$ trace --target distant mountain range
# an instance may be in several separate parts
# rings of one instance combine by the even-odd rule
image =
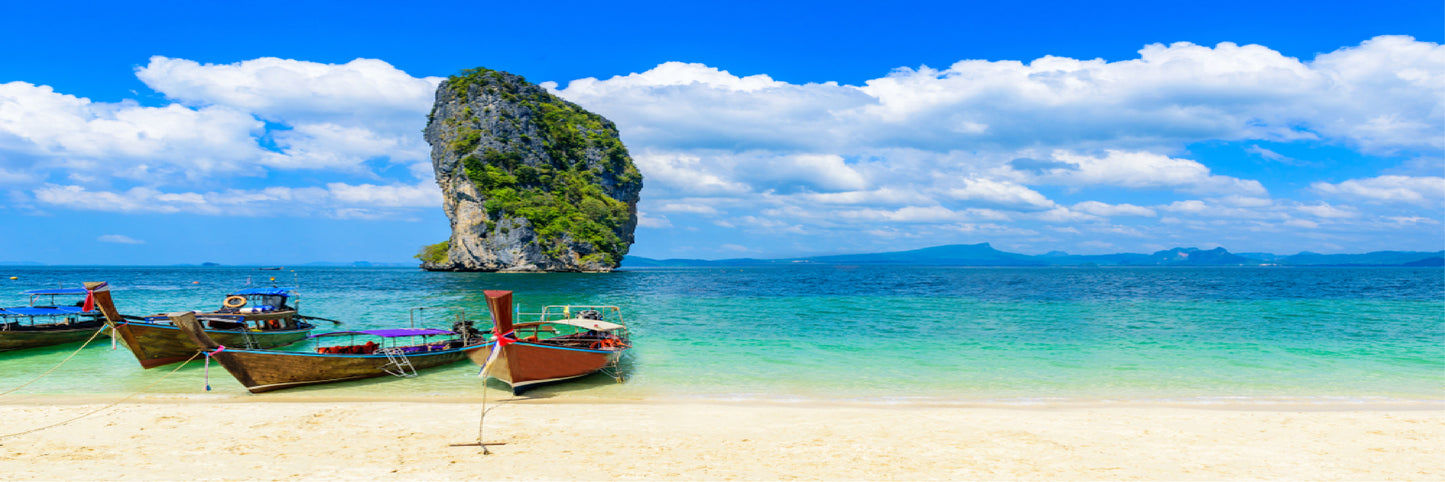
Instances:
[[[622,268],[759,266],[802,264],[962,266],[990,267],[1033,266],[1266,266],[1390,266],[1445,267],[1445,250],[1434,252],[1381,251],[1362,254],[1338,254],[1330,255],[1306,252],[1285,256],[1263,253],[1231,253],[1223,248],[1204,250],[1196,248],[1175,248],[1148,254],[1123,253],[1102,255],[1073,255],[1058,251],[1040,255],[1026,255],[996,250],[987,243],[970,245],[950,245],[895,252],[774,259],[743,258],[718,260],[670,259],[661,260],[629,256],[622,261]]]

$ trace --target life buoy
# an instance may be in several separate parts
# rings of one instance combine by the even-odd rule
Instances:
[[[247,301],[245,297],[237,295],[233,295],[228,297],[224,300],[223,305],[228,308],[239,308],[245,305]]]

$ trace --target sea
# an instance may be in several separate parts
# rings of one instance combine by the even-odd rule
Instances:
[[[889,404],[997,404],[1140,403],[1319,406],[1380,405],[1438,407],[1445,402],[1445,271],[1439,268],[1311,267],[1102,267],[998,268],[799,264],[763,267],[629,269],[610,273],[558,274],[443,273],[407,268],[303,267],[264,270],[253,267],[0,267],[0,306],[26,305],[25,289],[80,286],[83,281],[108,281],[120,312],[135,315],[219,308],[227,292],[258,286],[296,287],[302,314],[344,321],[340,326],[320,322],[320,331],[417,326],[448,328],[458,315],[489,325],[483,290],[512,290],[522,313],[539,312],[546,305],[613,305],[621,308],[635,345],[614,376],[603,374],[535,389],[527,396],[563,400],[747,400]],[[102,336],[90,343],[0,353],[0,401],[72,396],[90,399],[341,399],[466,401],[510,395],[499,382],[485,383],[468,361],[425,371],[415,378],[380,378],[251,395],[219,366],[203,361],[143,370],[125,346]]]

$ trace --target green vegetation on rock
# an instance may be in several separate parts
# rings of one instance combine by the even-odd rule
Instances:
[[[435,264],[442,264],[447,261],[448,253],[450,246],[450,241],[443,241],[443,242],[422,247],[414,257],[424,262]]]
[[[634,166],[612,123],[525,81],[522,77],[486,69],[469,69],[447,79],[445,86],[465,104],[480,96],[499,97],[514,108],[497,109],[496,120],[518,133],[485,144],[478,111],[490,117],[494,109],[490,106],[475,110],[469,105],[461,110],[455,134],[446,147],[459,156],[467,177],[476,185],[488,216],[486,232],[496,229],[496,220],[510,217],[526,219],[538,237],[539,246],[550,256],[560,256],[584,242],[592,247],[591,253],[581,248],[582,261],[615,266],[627,251],[629,242],[620,236],[633,216],[627,203],[609,196],[602,184],[640,188],[641,175]]]

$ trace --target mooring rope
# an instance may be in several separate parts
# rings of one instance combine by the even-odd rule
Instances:
[[[43,373],[35,378],[23,384],[5,392],[0,392],[0,396],[4,396],[19,390],[43,378],[51,373],[70,360],[85,348],[109,326],[107,323],[107,326],[103,326],[96,331],[82,346],[73,352],[58,364]]]
[[[137,395],[146,391],[186,366],[197,357],[201,355],[201,352],[197,352],[188,359],[167,374],[137,391],[133,392],[114,402],[94,410],[72,418],[53,424],[20,432],[4,435],[0,435],[0,440],[19,436],[37,432],[61,426],[114,407]]]

